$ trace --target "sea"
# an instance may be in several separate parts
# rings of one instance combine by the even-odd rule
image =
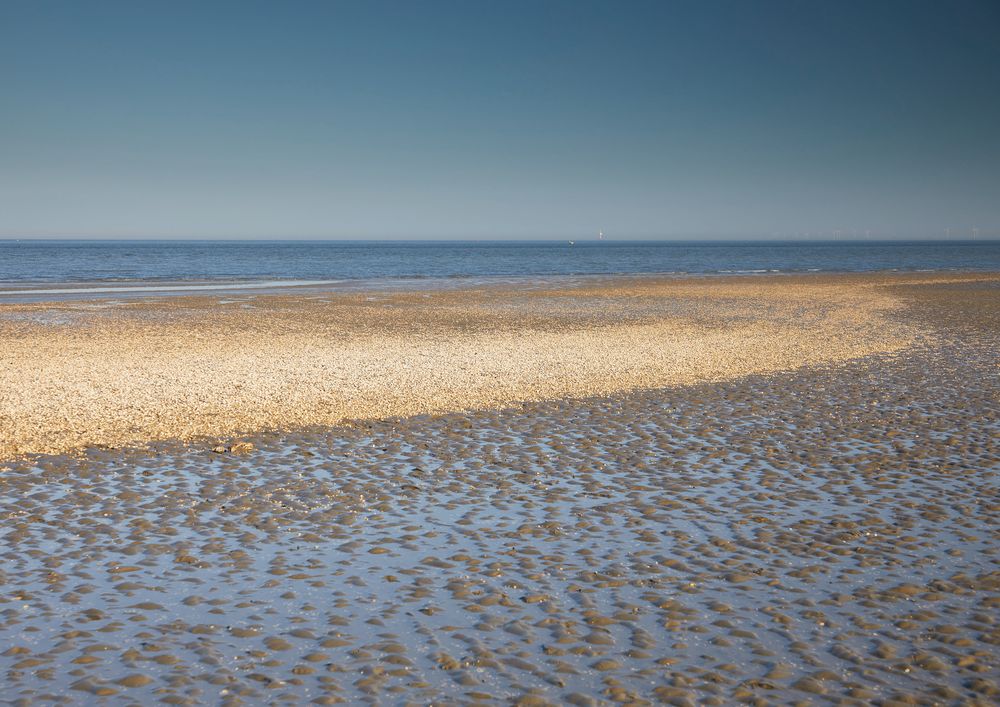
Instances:
[[[0,298],[19,298],[28,293],[61,295],[159,292],[305,285],[384,286],[421,284],[428,287],[476,282],[623,274],[664,274],[682,276],[779,273],[895,271],[1000,271],[1000,241],[735,242],[731,241],[417,241],[170,240],[7,240],[0,240]]]

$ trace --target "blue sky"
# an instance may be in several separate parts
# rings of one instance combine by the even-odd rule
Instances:
[[[982,238],[1000,233],[1000,2],[791,1],[591,2],[580,0],[412,2],[64,2],[0,0],[0,237],[499,238],[587,237],[601,229],[615,238],[813,237],[870,233],[877,237],[968,237],[976,225]]]

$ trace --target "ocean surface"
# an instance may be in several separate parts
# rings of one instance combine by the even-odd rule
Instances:
[[[1000,241],[797,242],[636,242],[614,241],[483,242],[259,241],[56,241],[0,240],[0,294],[31,288],[72,290],[74,284],[100,288],[106,292],[126,292],[154,288],[159,291],[274,284],[314,284],[334,282],[470,278],[474,279],[645,273],[692,274],[899,271],[1000,270]]]

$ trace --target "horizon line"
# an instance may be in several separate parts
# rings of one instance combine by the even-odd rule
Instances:
[[[639,236],[596,237],[579,235],[524,237],[513,236],[481,237],[373,237],[299,236],[284,237],[266,236],[146,236],[126,235],[122,236],[66,235],[0,235],[0,242],[56,242],[238,242],[301,243],[305,242],[396,243],[547,243],[575,242],[584,243],[719,243],[724,242],[847,243],[901,242],[912,241],[960,243],[1000,242],[1000,235],[984,235],[980,233],[977,237],[946,237],[934,235],[901,235],[837,236],[821,234],[816,236],[777,235],[773,236],[663,236],[659,237]]]

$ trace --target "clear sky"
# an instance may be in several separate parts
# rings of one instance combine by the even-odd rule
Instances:
[[[0,0],[0,237],[551,238],[594,236],[599,228],[614,238],[759,237],[872,233],[872,237],[969,237],[973,225],[983,237],[1000,235],[1000,3],[995,0],[624,1],[544,0],[193,2]]]

